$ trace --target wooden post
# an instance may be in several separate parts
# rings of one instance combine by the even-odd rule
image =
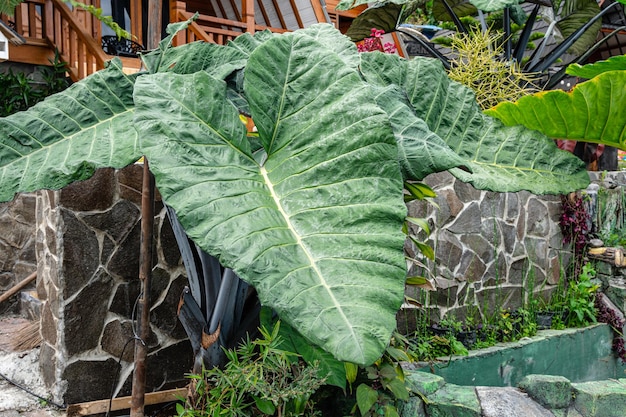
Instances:
[[[148,16],[148,23],[147,40],[146,40],[148,49],[156,49],[161,39],[162,31],[162,0],[149,0],[148,5],[149,5]]]
[[[178,22],[186,20],[184,16],[186,9],[186,3],[181,1],[170,0],[170,22]],[[180,46],[186,42],[186,31],[181,31],[177,33],[172,42],[173,46]]]
[[[150,304],[152,257],[153,228],[154,220],[155,184],[154,176],[150,173],[148,160],[144,157],[142,192],[142,213],[140,259],[140,270],[139,275],[142,285],[142,294],[138,304],[140,316],[139,327],[139,334],[140,340],[136,340],[135,347],[134,365],[130,417],[144,417],[144,411],[146,374],[147,342],[150,332]],[[161,39],[162,0],[148,0],[148,34],[147,45],[148,49],[156,49]]]
[[[45,25],[44,29],[45,33],[44,35],[46,39],[50,42],[54,42],[54,6],[51,0],[46,0],[44,5],[45,11],[44,25]]]
[[[150,306],[152,246],[154,211],[154,193],[155,189],[154,178],[149,170],[148,160],[144,159],[142,193],[142,211],[140,257],[140,267],[139,276],[142,287],[141,297],[138,303],[139,311],[139,340],[135,340],[134,367],[132,387],[131,409],[130,417],[144,417],[145,388],[146,376],[147,341],[150,334],[150,321],[149,316]]]
[[[142,0],[130,0],[130,22],[131,26],[130,31],[131,34],[137,38],[135,39],[139,44],[144,45],[143,32],[143,26],[144,24],[142,16]],[[153,24],[151,23],[148,16],[148,23]],[[161,25],[160,20],[159,22],[159,28]],[[150,2],[148,6],[150,9]]]
[[[251,33],[255,33],[255,19],[254,0],[242,0],[242,15],[243,21],[246,25],[246,32]]]

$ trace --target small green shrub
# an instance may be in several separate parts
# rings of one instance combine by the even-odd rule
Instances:
[[[596,277],[596,272],[592,264],[588,263],[583,266],[577,281],[570,281],[568,285],[565,300],[564,307],[568,313],[566,323],[567,327],[583,327],[597,322],[597,311],[595,305],[595,298],[599,285],[591,281]]]
[[[0,117],[4,117],[17,112],[25,110],[52,94],[62,91],[70,85],[66,77],[66,64],[62,62],[57,50],[54,60],[50,61],[52,66],[40,66],[39,69],[43,80],[43,84],[37,85],[30,80],[22,73],[15,73],[10,69],[8,73],[0,74]]]
[[[319,414],[310,398],[313,393],[324,384],[325,379],[318,377],[318,367],[316,363],[308,365],[296,354],[279,349],[281,339],[278,334],[281,323],[277,322],[271,333],[264,328],[260,329],[262,336],[260,340],[248,341],[235,350],[226,350],[228,362],[224,368],[205,369],[202,375],[191,375],[196,389],[194,395],[183,404],[179,402],[177,409],[179,417],[223,416],[227,417],[250,416],[314,416]]]

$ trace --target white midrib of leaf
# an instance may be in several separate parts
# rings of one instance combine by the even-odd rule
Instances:
[[[284,210],[279,197],[276,193],[272,183],[268,176],[267,170],[264,166],[260,166],[260,171],[269,190],[272,197],[276,204],[278,210],[282,216],[284,218],[288,228],[296,239],[298,245],[306,255],[310,263],[311,267],[317,276],[320,282],[320,285],[325,289],[340,315],[345,322],[346,326],[350,330],[353,340],[357,340],[356,335],[350,323],[343,310],[341,305],[337,300],[318,267],[317,263],[311,253],[302,241],[300,234],[296,230],[290,220],[290,218]],[[363,352],[361,351],[361,355],[363,358]]]

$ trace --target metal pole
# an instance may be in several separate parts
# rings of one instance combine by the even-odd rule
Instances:
[[[144,417],[144,410],[146,375],[147,341],[150,334],[150,303],[152,258],[153,226],[154,222],[155,183],[154,176],[150,173],[148,160],[144,156],[142,192],[142,210],[141,231],[140,264],[139,276],[142,286],[142,293],[138,304],[140,317],[139,326],[139,340],[135,340],[134,368],[132,386],[130,417]],[[148,0],[148,34],[147,45],[148,49],[154,49],[158,47],[161,37],[162,0]]]
[[[142,286],[141,298],[138,303],[139,315],[139,329],[138,333],[139,339],[135,341],[134,366],[130,417],[144,417],[144,408],[146,373],[147,341],[150,334],[150,320],[149,316],[150,306],[152,247],[154,215],[154,195],[155,189],[154,178],[149,169],[148,161],[144,158],[142,193],[142,210],[141,231],[140,264],[139,276]]]
[[[511,15],[509,7],[505,7],[504,11],[503,20],[503,27],[505,39],[505,46],[504,50],[505,54],[505,58],[507,62],[511,59],[512,48],[511,31]]]

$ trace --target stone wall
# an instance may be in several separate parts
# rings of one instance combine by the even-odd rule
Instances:
[[[89,181],[75,184],[60,191],[37,192],[36,251],[34,247],[35,195],[25,195],[13,202],[0,205],[0,289],[9,287],[34,269],[34,257],[37,253],[38,295],[43,300],[42,329],[44,340],[41,352],[43,375],[56,401],[69,403],[107,398],[113,385],[118,396],[130,394],[133,350],[131,343],[122,354],[124,346],[132,337],[133,306],[140,290],[138,267],[141,166],[135,165],[120,171],[101,170]],[[497,308],[517,308],[530,292],[546,297],[558,283],[571,259],[570,248],[563,248],[558,222],[561,208],[560,196],[537,196],[527,192],[497,193],[477,190],[446,173],[439,173],[425,179],[438,193],[434,204],[410,204],[410,216],[427,218],[433,229],[429,242],[435,248],[436,260],[428,265],[438,289],[431,293],[409,289],[407,294],[423,301],[432,319],[439,320],[448,312],[462,319],[469,314],[490,314]],[[176,243],[162,206],[159,201],[155,229],[152,326],[153,331],[148,364],[148,391],[184,382],[182,375],[191,368],[192,353],[176,314],[177,302],[186,280]],[[592,174],[595,184],[589,190],[610,189],[626,185],[626,178],[622,173]],[[400,331],[415,324],[415,312],[406,309],[399,314]]]
[[[498,193],[478,190],[470,185],[456,179],[447,172],[429,176],[424,181],[436,191],[435,205],[423,202],[412,203],[409,208],[409,214],[414,217],[427,218],[433,230],[427,242],[435,248],[436,260],[429,263],[429,272],[417,271],[432,277],[437,287],[436,291],[408,290],[409,294],[425,303],[430,312],[431,319],[437,321],[449,313],[462,320],[467,315],[490,315],[498,308],[518,308],[530,292],[547,297],[550,291],[558,282],[571,257],[570,250],[562,247],[562,237],[558,222],[561,211],[561,201],[559,196],[538,196],[528,192],[508,193]],[[412,317],[416,313],[406,310],[400,316],[400,330],[404,326],[410,330]]]
[[[35,207],[36,197],[32,194],[24,194],[9,202],[0,204],[0,294],[5,292],[36,270],[37,264],[35,249]],[[0,313],[17,310],[17,297],[13,297],[0,306]]]
[[[40,366],[44,380],[56,402],[74,403],[109,398],[113,386],[116,396],[130,395],[132,378],[134,309],[141,287],[139,280],[140,208],[142,166],[133,165],[120,171],[101,169],[88,181],[73,184],[59,191],[40,191],[37,195],[37,239],[38,275],[37,292],[42,304],[41,330],[43,338],[40,356]],[[151,325],[152,329],[147,364],[147,392],[186,383],[184,373],[190,371],[193,356],[184,331],[177,318],[177,304],[186,280],[179,252],[162,203],[157,200],[153,265]]]

